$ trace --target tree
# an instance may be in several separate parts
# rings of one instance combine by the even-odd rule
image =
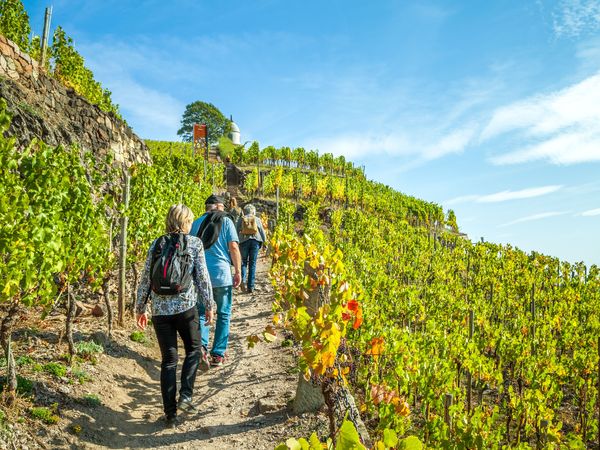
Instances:
[[[208,129],[208,139],[209,143],[213,144],[218,142],[219,138],[228,134],[231,127],[231,121],[225,117],[219,109],[212,104],[200,101],[196,101],[187,105],[183,114],[181,121],[181,127],[176,134],[182,137],[183,141],[191,142],[193,139],[193,126],[195,123],[202,124],[206,124]]]
[[[29,18],[21,1],[19,0],[0,0],[0,33],[18,45],[22,51],[28,51],[29,45],[29,38],[30,30]]]

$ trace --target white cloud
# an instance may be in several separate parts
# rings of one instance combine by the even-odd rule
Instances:
[[[515,134],[527,143],[517,150],[490,158],[493,163],[498,165],[522,163],[538,160],[547,160],[554,164],[573,164],[587,162],[600,161],[600,72],[578,83],[559,91],[544,95],[540,95],[502,107],[495,111],[491,119],[481,134],[481,140],[485,141],[508,133]]]
[[[581,213],[581,216],[596,216],[600,215],[600,208],[596,208],[598,209],[593,209],[585,211]]]
[[[475,128],[467,126],[449,132],[431,136],[428,140],[422,137],[428,135],[424,132],[412,132],[405,130],[389,133],[363,135],[359,134],[347,134],[314,140],[307,145],[308,148],[317,148],[324,152],[329,152],[335,155],[343,155],[349,159],[361,157],[368,155],[379,155],[384,154],[388,156],[413,157],[420,162],[424,162],[434,160],[450,154],[458,154],[463,152],[475,135]]]
[[[540,220],[547,218],[559,216],[564,215],[569,213],[567,212],[554,211],[548,212],[535,214],[527,216],[505,223],[497,226],[500,227],[505,227],[521,223],[533,221]]]
[[[538,144],[534,144],[516,151],[490,158],[492,164],[502,165],[524,163],[539,160],[547,160],[554,164],[561,165],[567,165],[590,162],[596,162],[600,161],[600,129],[598,130],[578,130],[562,134],[551,138]]]
[[[578,36],[585,32],[594,31],[600,28],[600,2],[597,0],[562,0],[559,5],[560,10],[554,15],[554,31],[558,37],[567,36],[573,37]]]
[[[528,188],[516,191],[506,190],[491,194],[483,195],[470,195],[457,197],[446,202],[447,205],[468,202],[485,203],[493,203],[538,197],[552,193],[562,189],[563,186],[559,185],[549,185],[540,187]]]
[[[141,72],[162,78],[162,71],[167,72],[174,70],[175,74],[179,72],[177,64],[167,64],[169,70],[161,69],[162,64],[158,55],[148,51],[147,47],[142,43],[128,45],[120,43],[115,44],[95,43],[87,46],[82,46],[82,53],[86,55],[86,63],[93,71],[96,79],[101,81],[102,85],[111,91],[113,101],[118,104],[123,115],[136,133],[142,138],[155,139],[163,139],[167,136],[174,140],[178,139],[176,132],[180,125],[179,121],[184,109],[185,105],[167,92],[163,92],[136,80],[136,76]]]

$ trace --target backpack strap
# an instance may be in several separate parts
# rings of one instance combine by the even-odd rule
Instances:
[[[218,239],[222,226],[223,220],[226,216],[226,213],[221,211],[213,211],[208,213],[199,228],[197,235],[203,242],[204,250],[208,250]]]

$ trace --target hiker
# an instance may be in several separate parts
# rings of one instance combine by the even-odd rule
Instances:
[[[256,216],[256,208],[251,204],[244,206],[244,216],[239,219],[237,223],[237,229],[240,240],[240,249],[242,261],[242,284],[246,279],[246,272],[247,274],[246,289],[248,293],[253,293],[255,286],[255,277],[256,265],[260,248],[266,241],[266,235],[260,218]]]
[[[205,200],[206,213],[194,221],[191,230],[192,235],[201,237],[204,244],[208,270],[212,284],[213,296],[217,306],[214,337],[210,353],[211,357],[210,366],[217,367],[223,365],[225,358],[228,343],[233,294],[233,289],[239,286],[241,279],[241,260],[238,242],[238,236],[234,224],[224,211],[224,201],[220,196],[212,195]],[[209,330],[206,326],[201,328],[202,344],[206,352],[209,345]],[[205,311],[203,304],[199,302],[200,320],[203,320]],[[234,265],[234,276],[231,272],[231,265]],[[202,369],[208,368],[201,364]]]
[[[229,204],[228,214],[234,224],[237,224],[239,218],[242,214],[242,212],[241,208],[237,205],[237,201],[235,197],[231,197]]]
[[[196,413],[197,409],[192,402],[193,390],[201,352],[201,344],[197,301],[200,301],[205,311],[206,325],[211,324],[213,317],[213,295],[202,243],[199,238],[187,235],[192,225],[193,212],[182,203],[171,206],[166,219],[166,234],[155,240],[150,246],[137,294],[136,311],[136,321],[139,328],[144,330],[148,322],[147,303],[151,302],[152,321],[162,356],[160,380],[164,412],[168,426],[176,425],[177,409],[187,413]],[[178,360],[177,345],[177,333],[181,337],[185,350],[185,357],[181,371],[181,386],[179,392],[179,401],[176,403],[176,373]]]

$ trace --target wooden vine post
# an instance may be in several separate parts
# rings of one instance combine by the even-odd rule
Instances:
[[[531,348],[531,352],[533,356],[535,353],[535,344],[536,326],[535,319],[536,321],[536,316],[535,293],[535,283],[533,283],[531,291],[531,297],[530,308],[532,323],[532,328],[531,326],[532,331],[531,335],[532,337]]]
[[[449,393],[447,393],[444,397],[444,420],[450,431],[452,428],[452,421],[449,410],[452,405],[453,401],[453,395]]]
[[[124,174],[123,201],[125,212],[121,218],[119,265],[119,278],[118,301],[118,322],[120,326],[124,326],[125,303],[126,293],[126,275],[127,231],[128,221],[127,210],[129,206],[130,176],[126,170]]]
[[[275,219],[277,225],[279,218],[279,185],[277,185],[276,188],[276,196],[275,215]]]
[[[467,373],[467,411],[470,413],[472,409],[472,375],[470,369]],[[474,330],[474,311],[471,309],[469,312],[469,342],[471,342],[473,338]]]

